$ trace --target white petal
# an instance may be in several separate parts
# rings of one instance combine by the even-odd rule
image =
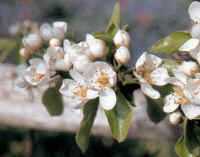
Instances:
[[[198,70],[198,64],[197,66],[196,62],[190,61],[184,61],[179,67],[178,65],[178,69],[188,76],[193,76]]]
[[[68,107],[74,109],[81,109],[79,108],[83,107],[83,105],[87,103],[88,100],[82,100],[74,98],[68,97],[63,97],[64,104]]]
[[[190,31],[190,33],[192,37],[192,38],[196,38],[200,39],[200,24],[196,24],[194,25],[193,25]]]
[[[166,68],[160,67],[162,68],[158,68],[154,70],[151,74],[151,78],[154,85],[161,86],[163,86],[167,84],[169,82],[167,82],[169,78],[168,72]]]
[[[172,77],[168,79],[168,83],[182,88],[184,87],[184,83],[183,83],[178,79],[176,77]]]
[[[136,70],[139,68],[144,66],[146,60],[147,52],[144,52],[139,58],[136,63]]]
[[[86,34],[86,41],[89,43],[95,39],[95,37],[94,36],[90,34]]]
[[[194,21],[199,21],[200,17],[200,2],[194,1],[194,3],[193,1],[189,7],[188,11],[191,19]]]
[[[65,96],[72,97],[73,96],[73,92],[72,94],[73,91],[72,91],[76,85],[78,84],[73,80],[69,79],[64,79],[61,88],[60,86],[59,92]]]
[[[71,69],[69,72],[69,73],[72,78],[73,79],[78,82],[82,82],[86,80],[85,79],[76,69]]]
[[[172,70],[175,77],[184,84],[187,84],[188,77],[182,72],[178,71],[180,70],[174,69]]]
[[[152,88],[152,86],[147,83],[142,83],[141,85],[141,89],[145,95],[146,95],[153,99],[159,99],[160,97],[160,93],[156,90]]]
[[[187,118],[189,119],[193,119],[197,118],[200,114],[200,106],[189,104],[182,104],[181,106],[182,110]]]
[[[184,51],[188,52],[192,51],[198,47],[200,42],[199,39],[193,38],[190,39],[183,44],[179,49],[179,51]]]
[[[89,89],[88,88],[87,95],[87,99],[93,99],[98,97],[99,96],[99,92],[95,90]]]
[[[169,113],[174,112],[177,108],[178,110],[179,104],[176,103],[180,97],[175,93],[173,93],[168,95],[167,95],[164,100],[164,107],[163,108],[164,112]]]
[[[116,105],[116,101],[117,101],[116,95],[113,89],[109,88],[105,88],[103,91],[99,92],[99,104],[103,109],[107,110],[111,110]]]
[[[151,54],[150,53],[147,57],[146,61],[147,63],[147,68],[154,69],[158,67],[162,62],[162,59],[161,58]]]

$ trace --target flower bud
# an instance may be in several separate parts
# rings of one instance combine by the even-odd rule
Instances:
[[[195,24],[197,25],[193,25],[190,31],[190,33],[193,38],[197,38],[200,39],[200,24]]]
[[[58,28],[62,30],[63,30],[64,33],[68,32],[67,31],[67,23],[62,21],[56,21],[58,22],[54,22],[53,25],[54,28]]]
[[[24,58],[28,58],[31,53],[31,51],[25,48],[21,48],[23,49],[20,49],[19,54],[20,52],[20,56],[22,56]]]
[[[53,34],[51,25],[50,25],[46,23],[42,25],[41,24],[40,30],[40,34],[43,39],[43,40],[48,41],[53,38]]]
[[[54,47],[60,46],[61,44],[60,40],[55,38],[52,38],[49,42],[49,46]]]
[[[103,40],[97,39],[92,36],[93,35],[87,34],[87,38],[86,36],[87,39],[86,39],[90,49],[92,56],[97,59],[97,58],[100,59],[104,57],[105,55],[106,50],[105,48],[105,44]]]
[[[193,76],[194,74],[198,72],[198,66],[195,62],[191,61],[184,61],[179,67],[180,70],[184,73],[189,76]]]
[[[121,48],[118,48],[116,52],[114,58],[115,56],[115,60],[119,63],[117,64],[123,64],[123,65],[128,63],[128,62],[130,59],[130,52],[128,48],[123,46],[119,47]]]
[[[40,35],[36,33],[31,33],[33,34],[30,34],[24,37],[23,40],[23,44],[25,48],[29,48],[33,50],[35,50],[41,47],[42,45],[42,39]]]
[[[169,116],[169,120],[172,125],[175,125],[179,124],[182,118],[182,116],[180,112],[178,110],[177,112],[171,113]]]
[[[130,45],[131,39],[129,34],[127,34],[129,33],[123,30],[118,30],[118,31],[115,35],[113,40],[117,48],[118,47],[119,49],[120,46],[124,46],[128,48]]]

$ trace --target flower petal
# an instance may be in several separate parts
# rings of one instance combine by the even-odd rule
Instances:
[[[190,39],[183,44],[179,49],[179,51],[183,51],[188,52],[195,50],[199,45],[200,41],[198,40],[200,39],[192,38]]]
[[[157,68],[151,73],[151,77],[153,84],[159,86],[163,86],[167,84],[168,82],[169,77],[168,72],[166,68],[160,67],[162,68]]]
[[[136,63],[136,70],[137,70],[142,67],[144,66],[146,60],[147,52],[144,52],[138,59]]]
[[[189,119],[193,119],[197,118],[200,114],[200,106],[195,105],[191,104],[182,104],[181,106],[182,110],[187,118]]]
[[[141,89],[145,95],[146,95],[153,99],[159,99],[160,98],[160,94],[157,90],[153,89],[151,85],[147,83],[142,83],[141,85]]]
[[[196,24],[194,25],[193,25],[190,31],[190,33],[192,37],[192,38],[196,38],[200,39],[200,24]]]
[[[178,110],[179,104],[176,103],[180,97],[175,93],[173,93],[168,95],[167,95],[164,100],[164,107],[163,108],[164,112],[169,113],[174,112],[177,108]]]
[[[182,72],[176,69],[173,69],[172,71],[174,75],[178,80],[184,84],[187,84],[188,77]]]
[[[77,84],[76,81],[69,79],[64,79],[62,85],[59,90],[59,92],[65,96],[69,97],[73,97],[73,95],[72,91]]]
[[[116,101],[117,101],[116,95],[113,89],[109,88],[105,88],[104,90],[99,92],[99,104],[103,109],[107,110],[111,110],[116,105]]]

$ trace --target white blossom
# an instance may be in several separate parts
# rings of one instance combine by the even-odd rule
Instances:
[[[182,114],[178,111],[177,112],[171,113],[169,116],[169,121],[172,125],[176,125],[179,124],[182,118]]]
[[[94,89],[98,91],[99,99],[100,102],[99,103],[102,108],[106,110],[108,110],[112,109],[115,105],[117,100],[115,92],[115,91],[111,88],[115,86],[117,79],[116,72],[113,70],[111,66],[104,62],[96,62],[89,64],[87,68],[83,73],[83,75],[87,83],[90,87],[90,88]]]
[[[25,81],[32,85],[32,86],[36,86],[40,84],[42,84],[48,81],[49,80],[51,75],[54,75],[50,73],[49,74],[48,68],[44,61],[41,59],[36,58],[29,60],[29,62],[30,66],[25,70],[23,74],[24,76]]]
[[[144,52],[137,61],[136,64],[136,69],[134,73],[134,74],[138,79],[140,81],[141,89],[145,95],[146,95],[153,99],[157,99],[160,98],[160,93],[151,86],[151,85],[162,86],[166,85],[168,82],[169,77],[168,72],[166,68],[160,66],[162,62],[161,58],[158,57],[150,54],[148,54],[145,52]]]
[[[168,113],[173,112],[180,106],[185,115],[188,119],[194,119],[198,116],[200,115],[200,79],[195,77],[193,78],[191,78],[187,76],[182,72],[176,69],[174,69],[173,72],[175,77],[174,78],[170,78],[169,81],[170,84],[174,85],[174,93],[171,94],[166,97],[165,100],[164,111]],[[194,111],[195,108],[195,113]]]

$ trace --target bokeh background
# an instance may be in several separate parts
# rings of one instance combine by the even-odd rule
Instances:
[[[151,157],[156,156],[161,157],[176,156],[173,149],[174,143],[167,141],[160,142],[152,141],[147,141],[144,139],[127,140],[120,144],[113,140],[102,137],[92,137],[90,146],[86,154],[82,154],[75,144],[75,134],[68,133],[43,132],[16,128],[12,128],[5,126],[0,126],[0,157],[18,157],[22,156],[31,157],[62,157],[66,156],[73,157],[86,156],[91,157],[95,156],[116,157],[120,157],[124,156],[129,157]],[[0,38],[12,38],[8,31],[10,26],[23,21],[23,20],[30,19],[39,23],[61,20],[67,21],[69,25],[69,32],[72,32],[77,41],[83,40],[85,38],[85,34],[101,29],[105,29],[112,11],[113,7],[117,0],[0,0]],[[187,9],[192,0],[119,0],[122,11],[122,20],[123,24],[129,24],[131,29],[132,45],[131,44],[132,60],[130,64],[134,64],[135,61],[142,52],[147,50],[157,40],[177,30],[184,30],[190,28],[190,22]],[[32,153],[27,152],[27,147],[30,148],[30,143],[32,146]],[[12,59],[7,61],[12,62]]]

